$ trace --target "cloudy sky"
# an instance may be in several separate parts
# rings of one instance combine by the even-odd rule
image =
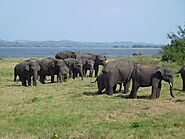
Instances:
[[[185,0],[0,0],[0,39],[7,40],[63,40],[63,39],[79,41],[99,41],[103,42],[122,41],[147,42],[150,43],[164,44],[170,42],[165,35],[171,31],[175,32],[177,25],[185,25]]]

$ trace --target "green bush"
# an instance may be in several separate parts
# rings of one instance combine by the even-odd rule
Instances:
[[[169,61],[176,62],[181,65],[184,65],[185,63],[185,27],[184,25],[184,29],[180,26],[178,26],[178,30],[176,34],[175,33],[171,33],[167,34],[168,37],[171,41],[172,42],[168,45],[164,47],[163,46],[162,53],[162,60],[165,61]]]

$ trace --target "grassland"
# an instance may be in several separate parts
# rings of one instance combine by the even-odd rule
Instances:
[[[181,91],[182,89],[182,83],[180,76],[174,75],[174,91],[175,98],[171,98],[169,94],[169,87],[168,83],[163,82],[161,96],[158,100],[150,100],[149,97],[151,91],[151,87],[144,88],[140,88],[138,92],[138,99],[131,100],[126,98],[129,94],[117,93],[112,96],[102,95],[96,95],[97,85],[90,82],[95,80],[95,78],[86,78],[82,81],[78,78],[74,80],[69,80],[64,83],[52,83],[43,84],[39,83],[37,87],[23,87],[20,82],[13,82],[13,69],[15,64],[25,59],[26,58],[4,58],[0,60],[0,138],[6,139],[11,138],[29,138],[33,139],[40,138],[76,138],[105,139],[112,138],[116,139],[121,138],[169,138],[167,139],[178,138],[180,139],[185,137],[185,93]],[[171,67],[175,73],[180,67],[174,63],[161,62],[159,56],[147,56],[143,57],[136,57],[132,59],[141,63],[149,63]],[[109,58],[109,60],[116,59],[123,59],[121,58]]]

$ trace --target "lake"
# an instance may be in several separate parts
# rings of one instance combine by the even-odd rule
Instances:
[[[45,56],[55,56],[56,53],[60,51],[68,50],[83,53],[91,53],[102,54],[108,56],[131,56],[134,52],[142,53],[142,55],[155,55],[160,53],[161,49],[159,48],[112,48],[98,47],[100,48],[94,47],[0,47],[0,56],[1,58],[8,57],[26,57]]]

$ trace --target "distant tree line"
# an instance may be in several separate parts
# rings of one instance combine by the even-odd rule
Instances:
[[[179,25],[177,28],[177,32],[176,33],[172,32],[168,33],[167,36],[169,40],[170,38],[170,44],[169,44],[166,46],[162,48],[162,60],[165,61],[169,61],[176,62],[181,65],[184,65],[185,63],[185,24],[183,27]]]

